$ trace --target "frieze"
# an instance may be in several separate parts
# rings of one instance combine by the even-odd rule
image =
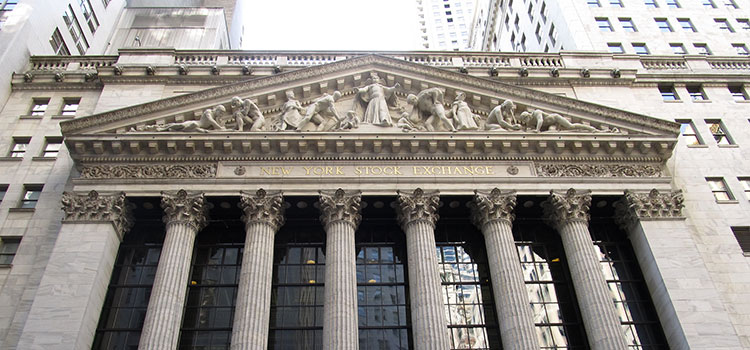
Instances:
[[[659,177],[663,176],[662,166],[657,165],[639,164],[554,164],[536,164],[536,171],[538,176],[543,177]]]
[[[126,165],[92,165],[84,166],[81,172],[81,178],[86,179],[143,179],[166,178],[189,179],[212,178],[216,177],[216,172],[217,168],[215,164],[197,164],[167,165],[157,164],[137,165],[130,164]]]
[[[96,191],[92,190],[86,195],[80,195],[68,192],[64,192],[62,196],[62,208],[64,212],[63,222],[111,222],[114,226],[117,233],[120,238],[132,227],[133,223],[132,211],[123,191],[113,195],[101,195]]]

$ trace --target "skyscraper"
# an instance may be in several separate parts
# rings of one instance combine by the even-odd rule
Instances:
[[[472,20],[474,16],[474,0],[416,0],[419,26],[419,31],[421,38],[421,46],[426,49],[444,51],[455,51],[467,49],[469,44],[469,34]]]

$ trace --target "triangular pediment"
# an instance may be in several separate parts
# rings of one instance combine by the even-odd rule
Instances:
[[[222,152],[226,155],[263,156],[303,155],[313,150],[327,155],[344,153],[371,156],[398,153],[454,154],[458,148],[461,154],[470,155],[477,152],[484,156],[517,154],[522,155],[553,153],[628,155],[634,150],[643,157],[666,159],[674,146],[679,128],[675,123],[540,91],[378,55],[369,55],[249,80],[66,121],[60,124],[74,160],[86,156],[154,154],[172,155]],[[289,107],[289,91],[298,103],[297,113],[290,116],[284,113]],[[442,97],[441,111],[430,110],[429,102]],[[258,114],[248,113],[255,105],[262,114],[265,122],[254,124]],[[340,119],[336,119],[327,108],[332,103]],[[307,111],[317,105],[324,109],[321,113]],[[314,118],[297,126],[307,113]],[[237,115],[246,117],[241,131]],[[514,113],[508,113],[508,108],[510,100],[515,107]],[[338,91],[341,95],[335,102],[331,99]]]

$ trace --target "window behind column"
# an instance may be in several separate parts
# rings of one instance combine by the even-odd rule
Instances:
[[[269,344],[268,349],[282,350],[287,349],[314,350],[322,349],[323,306],[324,302],[325,256],[324,248],[325,236],[323,227],[318,218],[320,212],[312,206],[317,198],[287,198],[288,208],[285,213],[286,224],[281,227],[275,238],[272,293],[271,298]]]

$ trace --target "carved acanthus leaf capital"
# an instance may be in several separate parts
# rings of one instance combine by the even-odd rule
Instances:
[[[570,222],[578,221],[589,222],[589,211],[591,203],[591,191],[578,192],[572,188],[564,193],[550,191],[550,195],[548,199],[541,204],[544,211],[544,216],[549,225],[557,228]]]
[[[682,211],[684,198],[681,190],[663,193],[653,188],[649,193],[640,193],[629,190],[626,190],[623,198],[615,203],[616,216],[615,217],[619,226],[626,230],[643,219],[671,219],[683,217]]]
[[[275,232],[285,223],[284,213],[283,196],[281,191],[273,192],[269,193],[260,188],[256,193],[252,194],[247,192],[241,191],[239,207],[244,211],[242,219],[246,224],[255,223],[263,223],[272,227]]]
[[[398,190],[398,202],[397,217],[401,227],[405,230],[410,223],[417,221],[423,221],[427,222],[434,227],[439,217],[438,213],[439,201],[439,191],[424,192],[421,188],[417,188],[412,194],[403,193]]]
[[[344,221],[352,225],[356,229],[361,221],[361,192],[358,191],[352,194],[348,194],[340,188],[335,191],[320,191],[319,203],[321,214],[320,218],[325,227],[334,222],[339,221]]]
[[[497,221],[505,221],[512,225],[515,218],[514,211],[516,204],[516,191],[501,192],[498,188],[495,188],[489,192],[479,191],[475,191],[474,201],[470,203],[472,211],[472,222],[481,230],[487,223]]]
[[[130,205],[127,201],[124,192],[111,195],[102,196],[96,191],[92,190],[86,195],[80,195],[68,192],[64,192],[62,196],[62,207],[64,214],[63,222],[83,222],[110,221],[114,226],[117,233],[120,237],[131,228],[133,224],[132,209]]]
[[[161,205],[164,211],[164,215],[163,219],[164,223],[168,225],[180,223],[192,226],[195,231],[199,231],[207,225],[207,221],[209,205],[206,201],[204,193],[189,193],[184,190],[180,190],[175,193],[161,192],[162,198]]]

